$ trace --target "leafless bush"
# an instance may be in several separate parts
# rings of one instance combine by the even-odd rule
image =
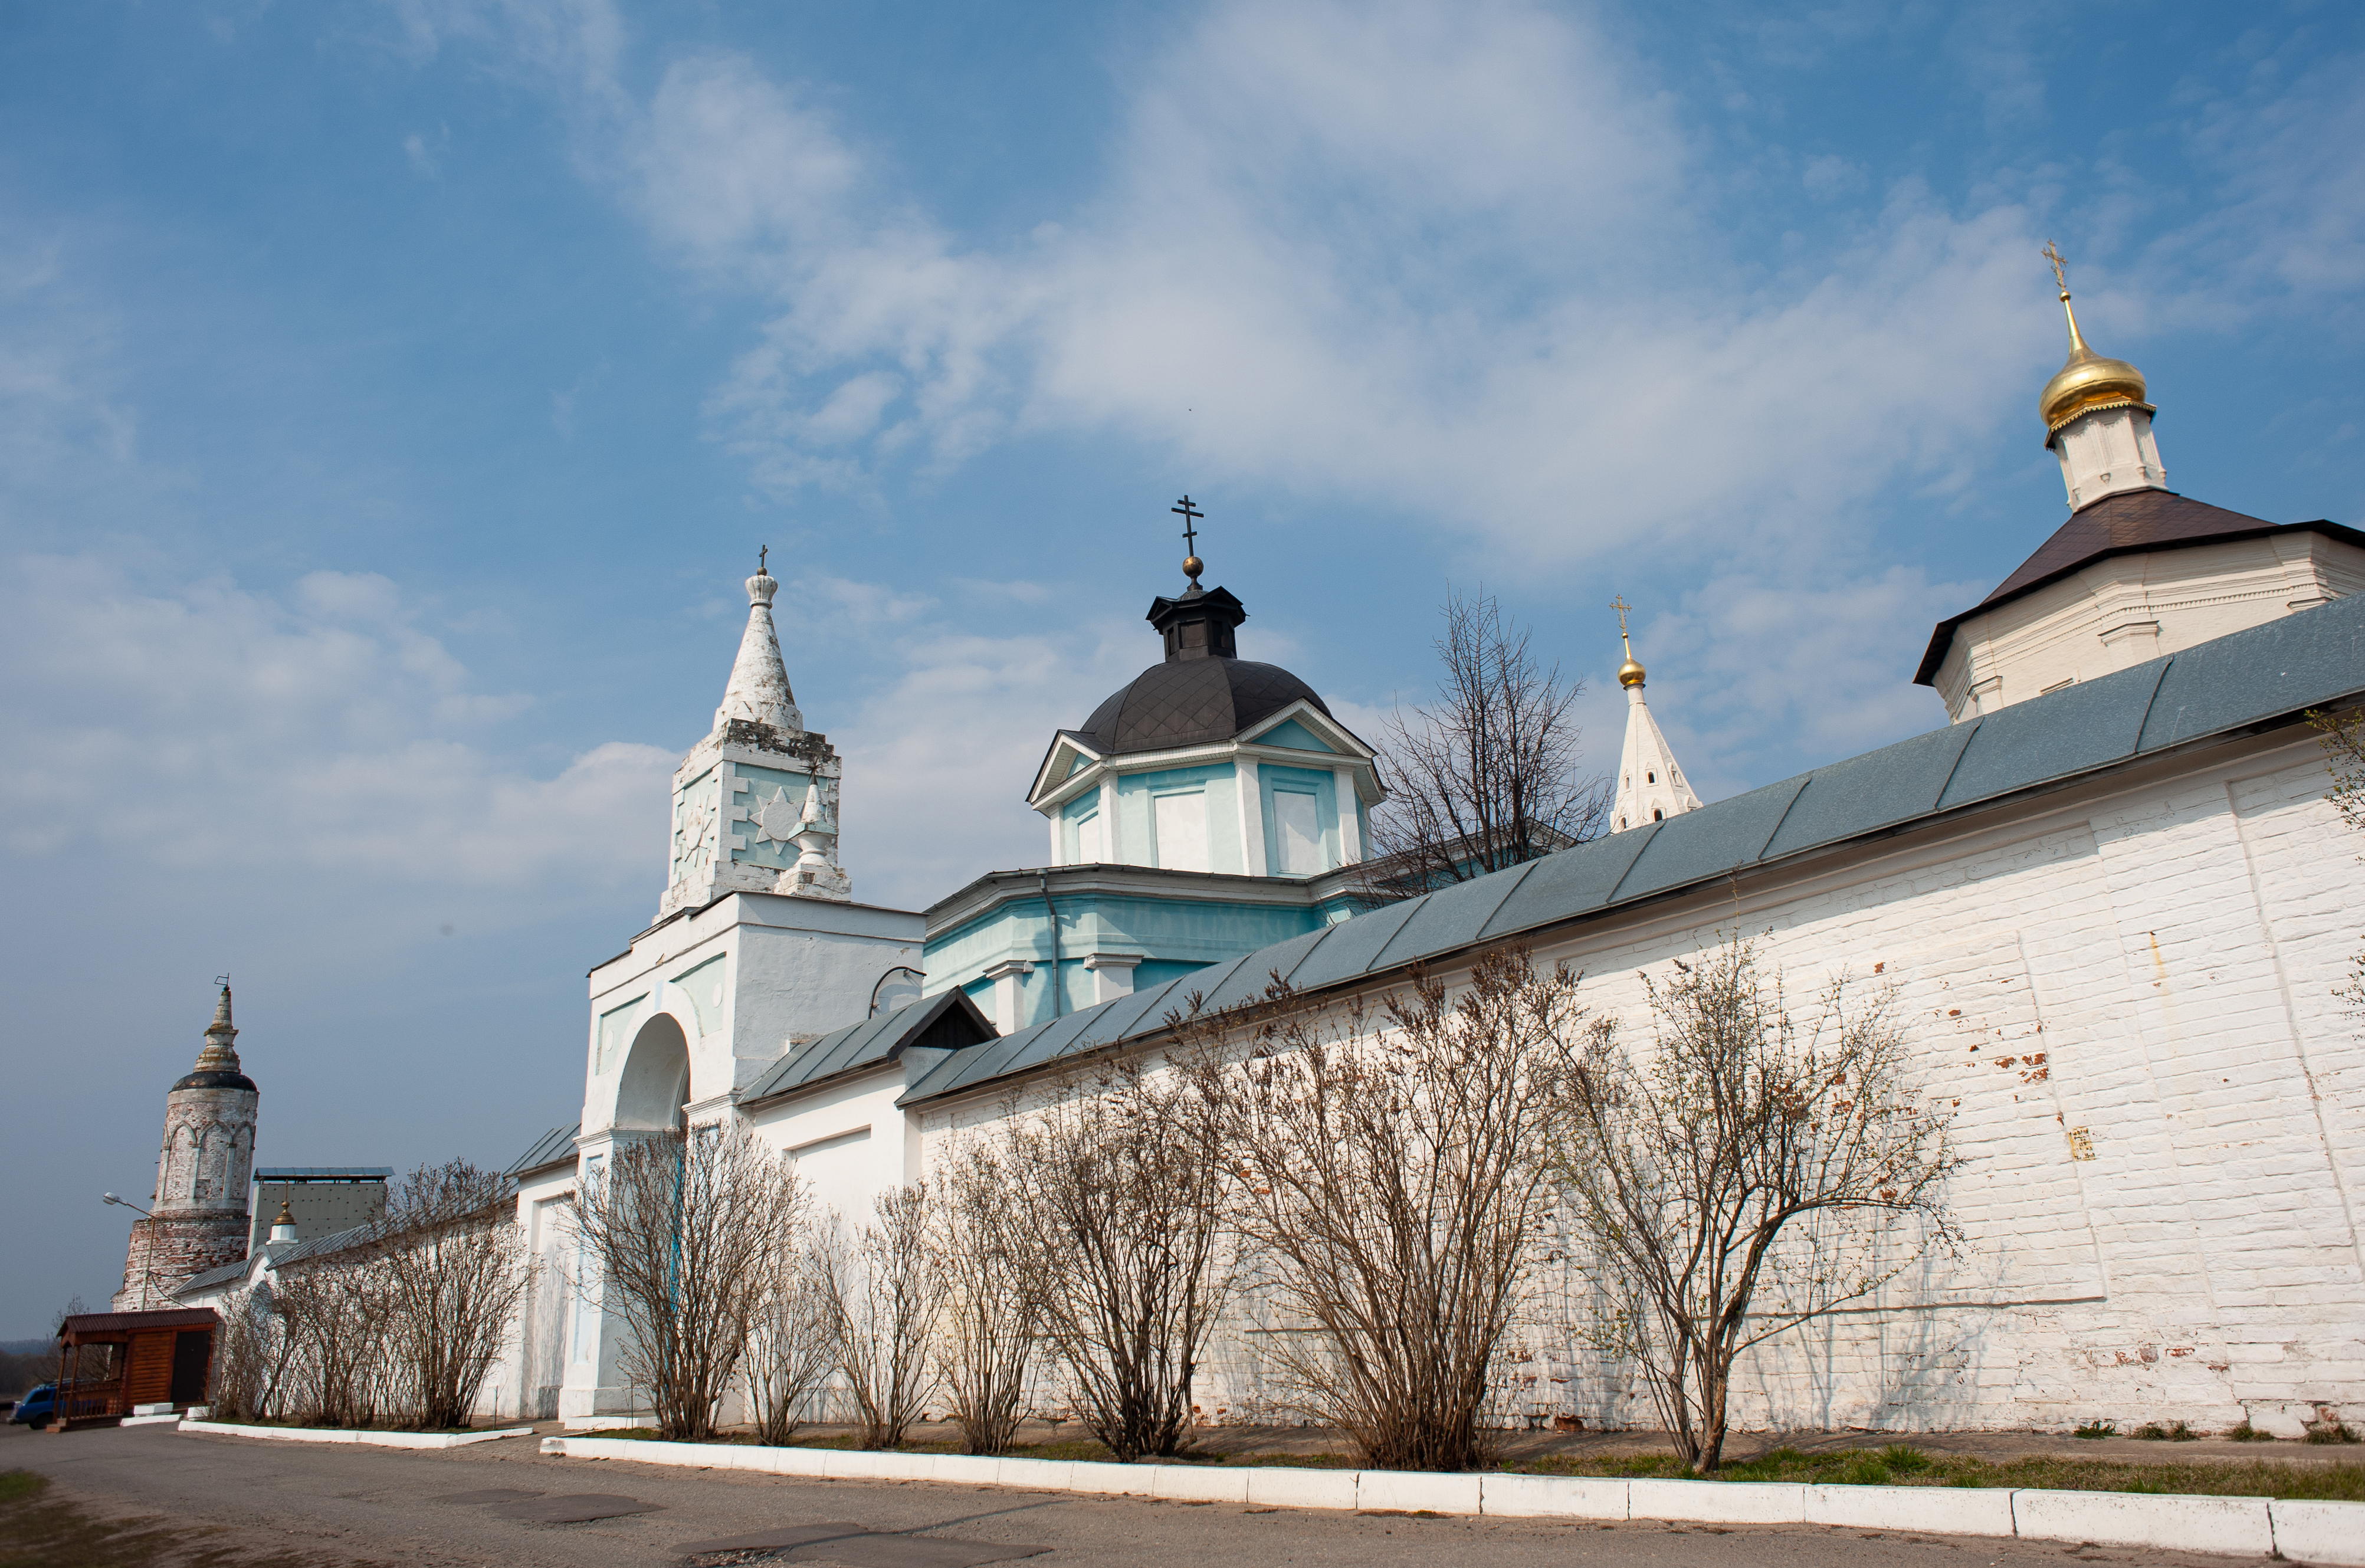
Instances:
[[[1440,979],[1418,974],[1374,1016],[1360,1000],[1334,1012],[1307,1007],[1276,977],[1253,1028],[1230,1031],[1221,1016],[1194,1021],[1210,1047],[1228,1032],[1246,1035],[1251,1058],[1234,1070],[1210,1049],[1198,1058],[1208,1097],[1228,1105],[1227,1148],[1239,1178],[1238,1219],[1283,1312],[1316,1332],[1275,1335],[1266,1354],[1289,1401],[1306,1416],[1346,1431],[1368,1464],[1389,1469],[1470,1470],[1491,1457],[1492,1431],[1484,1417],[1538,1223],[1550,1202],[1543,1128],[1583,1012],[1566,966],[1539,975],[1523,949],[1483,954],[1457,996]]]
[[[260,1284],[226,1298],[219,1311],[219,1322],[212,1360],[209,1402],[219,1418],[236,1419],[274,1414],[282,1376],[288,1357],[290,1339],[272,1307],[272,1294]]]
[[[270,1305],[286,1340],[286,1365],[273,1396],[281,1414],[320,1426],[349,1428],[375,1425],[383,1412],[402,1407],[404,1391],[396,1385],[387,1346],[392,1315],[384,1259],[374,1248],[355,1247],[279,1269]]]
[[[1753,945],[1736,938],[1666,982],[1647,980],[1657,1048],[1637,1063],[1606,1027],[1598,1030],[1575,1067],[1558,1163],[1575,1231],[1589,1245],[1594,1282],[1617,1305],[1580,1331],[1598,1347],[1637,1362],[1687,1464],[1704,1474],[1721,1461],[1732,1365],[1744,1350],[1843,1305],[1866,1301],[1930,1250],[1955,1239],[1944,1200],[1945,1178],[1959,1162],[1947,1145],[1945,1115],[1917,1101],[1907,1073],[1907,1038],[1889,1019],[1889,993],[1853,1003],[1843,980],[1828,988],[1803,1030],[1791,1019],[1778,976],[1761,973]]]
[[[1224,1245],[1227,1167],[1221,1145],[1221,1114],[1194,1073],[1150,1070],[1137,1059],[1110,1064],[1092,1081],[1067,1085],[1041,1110],[1010,1120],[1000,1151],[1028,1249],[1023,1258],[1043,1314],[1045,1333],[1072,1378],[1074,1406],[1088,1429],[1122,1462],[1176,1453],[1191,1422],[1193,1380],[1233,1277]]]
[[[800,1412],[806,1399],[825,1383],[837,1364],[837,1328],[830,1294],[820,1276],[808,1197],[800,1182],[794,1192],[794,1206],[771,1217],[771,1246],[764,1263],[764,1288],[751,1320],[744,1369],[751,1414],[759,1443],[786,1445],[801,1424]]]
[[[622,1318],[628,1330],[620,1362],[632,1382],[649,1390],[662,1437],[701,1441],[712,1434],[720,1400],[733,1383],[768,1282],[776,1215],[796,1210],[797,1182],[790,1160],[765,1148],[739,1123],[653,1133],[619,1144],[582,1185],[574,1222],[595,1274],[577,1285]]]
[[[455,1159],[440,1167],[421,1167],[395,1187],[372,1238],[387,1301],[387,1349],[395,1362],[392,1378],[407,1396],[407,1417],[427,1429],[446,1429],[466,1425],[521,1299],[527,1280],[522,1241],[514,1220],[511,1189],[505,1177]]]
[[[1507,622],[1495,599],[1451,591],[1442,610],[1446,633],[1434,644],[1443,668],[1437,704],[1391,717],[1382,744],[1392,777],[1390,799],[1372,818],[1372,845],[1360,891],[1373,902],[1406,898],[1530,860],[1601,833],[1611,799],[1606,781],[1577,777],[1580,733],[1571,711],[1583,683],[1561,684],[1558,668],[1541,669],[1530,647],[1530,633]]]
[[[931,1257],[932,1197],[925,1182],[880,1193],[874,1204],[874,1220],[857,1237],[847,1237],[842,1225],[832,1224],[820,1250],[818,1276],[837,1329],[838,1365],[846,1376],[858,1415],[862,1448],[896,1448],[936,1386],[930,1345],[943,1307],[947,1287]]]
[[[941,1174],[935,1267],[947,1288],[942,1362],[955,1420],[962,1429],[965,1452],[982,1455],[1005,1453],[1015,1437],[1042,1334],[1035,1271],[1026,1267],[1026,1239],[1011,1172],[993,1146],[972,1141],[947,1160]]]
[[[2326,798],[2335,806],[2346,826],[2365,833],[2365,709],[2341,713],[2310,710],[2306,718],[2317,732],[2332,780]],[[2355,1016],[2365,1017],[2365,952],[2357,954],[2348,974],[2334,992]]]

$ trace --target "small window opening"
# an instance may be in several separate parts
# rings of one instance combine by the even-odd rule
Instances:
[[[1653,815],[1653,820],[1656,822],[1664,819],[1664,812],[1659,809],[1654,809]]]
[[[1655,783],[1655,771],[1646,772],[1646,781],[1652,783]]]

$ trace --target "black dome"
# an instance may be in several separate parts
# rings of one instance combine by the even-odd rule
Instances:
[[[171,1085],[174,1091],[187,1089],[230,1089],[258,1092],[255,1083],[241,1072],[233,1070],[200,1070],[186,1075]]]
[[[1289,671],[1275,666],[1218,655],[1172,660],[1154,666],[1103,702],[1077,734],[1103,756],[1227,740],[1299,699],[1305,699],[1328,716],[1329,711],[1311,688]]]

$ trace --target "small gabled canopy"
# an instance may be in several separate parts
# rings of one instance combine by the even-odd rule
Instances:
[[[573,1163],[577,1153],[575,1141],[581,1126],[579,1123],[554,1128],[544,1134],[503,1173],[513,1179],[530,1171],[561,1163]]]
[[[965,991],[957,987],[815,1039],[776,1064],[740,1098],[743,1106],[785,1094],[826,1080],[894,1061],[910,1049],[960,1050],[997,1037],[997,1031]]]

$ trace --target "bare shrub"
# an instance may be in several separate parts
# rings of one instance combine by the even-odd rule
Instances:
[[[429,1430],[466,1426],[523,1295],[527,1279],[523,1246],[514,1219],[512,1189],[505,1177],[455,1159],[439,1167],[421,1167],[395,1186],[373,1235],[387,1305],[387,1341],[396,1383],[407,1396],[409,1417]]]
[[[751,1318],[744,1368],[749,1407],[758,1442],[775,1446],[787,1444],[801,1423],[801,1411],[806,1400],[826,1382],[837,1364],[838,1335],[831,1294],[820,1276],[807,1193],[800,1183],[794,1193],[794,1207],[772,1216],[769,1250],[766,1256],[763,1291]]]
[[[1637,1062],[1606,1026],[1597,1031],[1572,1074],[1558,1162],[1575,1232],[1588,1244],[1594,1282],[1616,1305],[1580,1332],[1598,1347],[1637,1363],[1683,1458],[1695,1473],[1713,1472],[1721,1459],[1732,1366],[1743,1350],[1840,1307],[1866,1301],[1926,1254],[1956,1239],[1944,1200],[1945,1177],[1959,1163],[1948,1146],[1946,1115],[1918,1100],[1907,1072],[1907,1038],[1889,1020],[1890,992],[1854,1002],[1844,980],[1828,987],[1803,1029],[1790,1016],[1778,975],[1762,973],[1752,944],[1736,938],[1664,982],[1646,979],[1657,1041],[1648,1059]]]
[[[1481,955],[1458,995],[1437,978],[1418,974],[1374,1015],[1360,998],[1339,1011],[1306,1007],[1278,977],[1265,993],[1261,1022],[1245,1031],[1251,1058],[1233,1071],[1209,1051],[1197,1070],[1222,1081],[1205,1092],[1229,1107],[1227,1149],[1239,1175],[1238,1219],[1283,1310],[1317,1332],[1274,1336],[1265,1354],[1289,1403],[1306,1416],[1347,1432],[1368,1465],[1388,1469],[1464,1470],[1485,1464],[1495,1446],[1485,1415],[1540,1218],[1550,1204],[1544,1126],[1582,1015],[1575,977],[1564,966],[1538,974],[1523,948]],[[1211,1046],[1227,1032],[1225,1018],[1196,1021]]]
[[[1221,1146],[1221,1107],[1207,1099],[1200,1074],[1149,1070],[1138,1058],[1108,1064],[1091,1081],[1065,1084],[1045,1108],[1010,1119],[1000,1151],[1027,1249],[1023,1258],[1042,1311],[1045,1333],[1071,1378],[1075,1408],[1088,1429],[1122,1462],[1178,1452],[1191,1421],[1193,1377],[1232,1282],[1231,1260],[1223,1244],[1227,1169]]]
[[[290,1341],[272,1306],[272,1294],[260,1283],[225,1299],[218,1312],[220,1319],[212,1358],[209,1402],[218,1418],[233,1420],[274,1414],[281,1378],[286,1364]]]
[[[2346,826],[2365,833],[2365,710],[2353,710],[2344,714],[2310,710],[2305,717],[2317,733],[2332,780],[2326,798],[2335,806]],[[2354,958],[2348,976],[2334,992],[2355,1016],[2365,1017],[2365,950]]]
[[[383,1260],[374,1248],[355,1247],[279,1269],[270,1304],[286,1340],[286,1366],[274,1396],[282,1415],[319,1426],[344,1428],[374,1426],[382,1413],[403,1405],[403,1391],[395,1385],[387,1348],[391,1314]]]
[[[925,1182],[880,1193],[874,1202],[874,1220],[857,1237],[847,1238],[842,1225],[833,1224],[821,1248],[817,1275],[836,1327],[838,1360],[857,1407],[863,1449],[895,1449],[936,1386],[930,1350],[947,1290],[931,1257],[932,1198]]]
[[[712,1435],[720,1400],[732,1384],[767,1286],[776,1216],[798,1207],[797,1182],[790,1160],[767,1149],[737,1122],[649,1134],[615,1147],[602,1168],[582,1183],[574,1222],[595,1276],[577,1284],[622,1317],[629,1330],[620,1357],[632,1382],[649,1390],[661,1436],[677,1440],[701,1440]]]
[[[1530,632],[1507,622],[1495,599],[1451,590],[1442,610],[1446,630],[1434,644],[1442,667],[1436,704],[1391,716],[1382,744],[1392,777],[1389,800],[1371,819],[1372,844],[1359,891],[1371,902],[1402,899],[1522,863],[1602,833],[1612,795],[1605,779],[1581,779],[1577,773],[1580,734],[1572,711],[1583,682],[1562,685],[1558,668],[1541,669],[1530,647]]]
[[[938,1180],[941,1193],[934,1263],[947,1290],[942,1364],[954,1419],[963,1432],[964,1452],[981,1455],[1003,1454],[1015,1438],[1042,1335],[1036,1271],[1026,1268],[1026,1239],[1011,1172],[994,1147],[973,1140],[947,1161]]]

